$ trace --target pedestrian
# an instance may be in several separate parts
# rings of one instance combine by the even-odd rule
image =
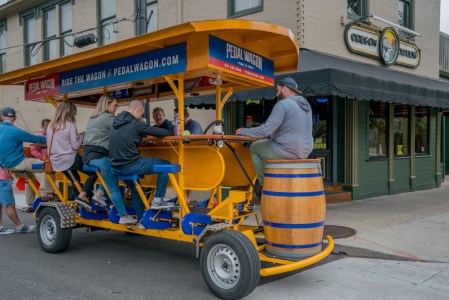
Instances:
[[[153,165],[158,164],[169,164],[169,162],[163,159],[147,157],[141,157],[138,148],[143,138],[149,135],[160,137],[170,136],[174,133],[165,129],[155,127],[141,120],[144,112],[144,106],[142,101],[134,100],[129,103],[127,111],[122,112],[115,117],[112,128],[109,133],[109,153],[111,161],[112,171],[117,176],[123,176],[135,174],[143,175],[148,174],[153,174]],[[151,204],[151,209],[160,209],[174,207],[173,203],[165,201],[165,195],[168,182],[168,173],[158,173],[155,196]],[[132,202],[140,221],[144,211],[144,207],[140,197],[133,183],[127,183],[131,190]]]
[[[36,143],[46,143],[46,137],[32,134],[13,125],[16,119],[16,111],[10,107],[5,107],[1,114],[3,122],[0,125],[0,166],[14,172],[25,172],[27,176],[34,182],[36,182],[36,176],[32,173],[42,173],[42,169],[33,169],[31,165],[41,163],[40,159],[32,158],[26,158],[23,151],[23,142]],[[27,212],[34,212],[32,205],[35,199],[35,193],[31,186],[26,185],[26,196]]]
[[[19,233],[29,233],[35,231],[35,225],[26,225],[21,222],[18,216],[17,212],[15,208],[15,202],[12,185],[12,181],[13,179],[11,173],[7,170],[3,168],[0,168],[0,235],[9,234],[16,232]],[[5,206],[7,215],[14,224],[16,226],[16,230],[9,229],[3,226],[2,219],[2,208]]]
[[[90,165],[98,167],[104,180],[110,194],[111,200],[116,208],[119,219],[119,224],[128,224],[137,222],[137,220],[127,213],[122,196],[120,192],[118,178],[112,172],[109,154],[109,132],[114,120],[114,116],[118,106],[117,100],[111,96],[103,95],[98,101],[95,109],[88,122],[84,138],[83,161],[86,165]],[[93,199],[100,203],[102,206],[106,206],[106,202],[102,199],[94,196]]]
[[[252,143],[250,148],[251,156],[256,172],[260,186],[263,186],[265,164],[265,160],[274,159],[295,159],[308,157],[313,148],[312,123],[312,113],[311,108],[307,100],[302,96],[294,79],[290,77],[286,77],[278,82],[276,96],[278,100],[266,122],[260,126],[251,128],[238,128],[235,133],[238,135],[248,136],[265,139]]]
[[[203,129],[200,123],[197,121],[190,118],[189,112],[185,107],[184,109],[184,129],[185,131],[189,131],[190,134],[203,134]],[[178,108],[175,108],[174,111],[175,117],[175,121],[178,117]]]

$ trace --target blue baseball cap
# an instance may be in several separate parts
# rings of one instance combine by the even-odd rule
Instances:
[[[16,117],[16,112],[13,108],[9,107],[5,107],[7,108],[4,108],[2,112],[2,116],[7,117],[12,117],[10,118]]]
[[[298,94],[303,94],[301,93],[303,92],[299,91],[298,86],[296,82],[293,78],[289,77],[284,77],[286,78],[281,79],[278,84],[280,86],[284,86],[292,90]]]

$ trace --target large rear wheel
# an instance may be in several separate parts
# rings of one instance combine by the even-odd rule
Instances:
[[[67,249],[70,243],[72,235],[72,228],[61,228],[61,219],[57,211],[53,208],[47,207],[42,210],[39,214],[39,220],[37,226],[37,231],[38,239],[42,249],[46,252],[51,253],[56,253],[64,251]]]
[[[258,285],[260,277],[260,262],[258,254],[254,246],[248,238],[240,232],[232,230],[226,230],[212,235],[206,240],[204,245],[201,250],[200,260],[201,272],[206,283],[215,295],[223,299],[239,299],[244,297],[251,293]]]

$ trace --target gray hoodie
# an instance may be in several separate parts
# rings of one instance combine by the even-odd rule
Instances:
[[[306,99],[299,95],[297,96],[291,96],[285,99],[278,101],[274,107],[268,119],[263,125],[253,128],[243,128],[241,135],[261,138],[266,137],[272,137],[269,141],[269,145],[274,152],[288,159],[303,158],[308,157],[313,148],[312,123],[312,114],[310,106]]]

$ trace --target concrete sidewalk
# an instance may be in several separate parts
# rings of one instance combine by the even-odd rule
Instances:
[[[449,262],[449,182],[444,182],[441,188],[379,197],[343,203],[327,205],[327,214],[326,225],[345,226],[356,230],[357,234],[352,237],[334,240],[335,246],[334,253],[344,253],[352,257],[364,257],[403,260],[439,262]],[[25,206],[24,191],[15,191],[16,204],[19,208]],[[260,213],[260,205],[256,208]]]
[[[402,259],[418,261],[449,262],[449,182],[444,182],[440,188],[373,198],[363,200],[337,204],[328,204],[326,224],[350,227],[357,231],[357,235],[347,238],[335,240],[335,252],[343,252],[351,256]]]

